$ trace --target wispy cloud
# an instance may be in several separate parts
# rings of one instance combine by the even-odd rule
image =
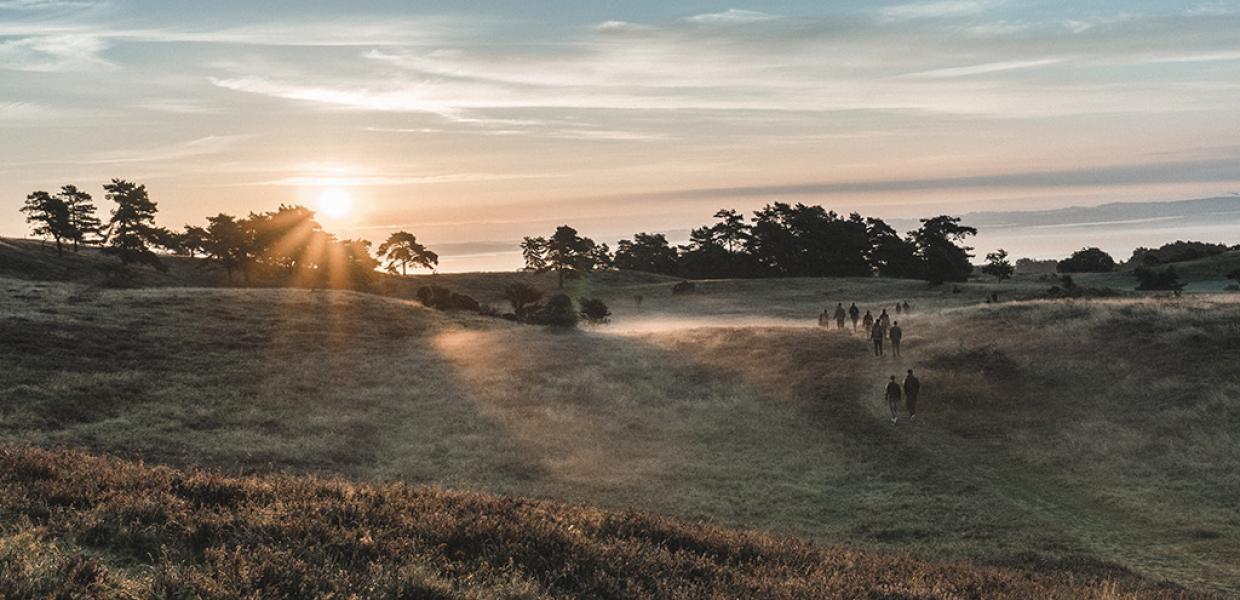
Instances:
[[[40,72],[67,72],[115,68],[114,64],[103,58],[102,53],[110,46],[106,40],[97,36],[86,34],[59,34],[23,38],[0,42],[0,69]]]
[[[219,135],[207,136],[182,142],[151,147],[128,149],[106,152],[86,160],[80,161],[80,164],[109,164],[167,162],[223,153],[243,141],[254,137],[248,134],[240,135]]]
[[[757,11],[732,8],[722,12],[701,14],[688,17],[684,20],[689,22],[701,24],[731,24],[764,22],[779,19],[779,16]]]
[[[0,10],[25,11],[58,10],[83,8],[101,5],[105,3],[101,1],[83,0],[4,0],[0,2]]]
[[[544,174],[457,173],[447,174],[396,176],[366,175],[362,176],[294,176],[259,182],[252,185],[324,187],[408,186],[414,185],[494,181],[524,179],[540,179],[555,176]]]
[[[937,1],[901,4],[886,6],[881,9],[881,13],[884,18],[890,20],[906,20],[940,18],[979,14],[993,6],[994,2],[982,0],[941,0]]]
[[[988,63],[958,67],[952,67],[912,73],[907,77],[924,78],[944,78],[961,77],[1033,68],[1061,63],[1064,59],[1056,58]]]

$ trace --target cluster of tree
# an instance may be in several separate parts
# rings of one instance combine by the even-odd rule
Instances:
[[[1216,244],[1194,241],[1176,241],[1154,249],[1139,247],[1134,250],[1129,260],[1130,264],[1150,267],[1158,265],[1198,259],[1217,255],[1228,251],[1232,248],[1225,244]]]
[[[1057,271],[1061,273],[1094,273],[1111,272],[1116,269],[1116,262],[1108,253],[1096,247],[1088,247],[1077,251],[1067,258],[1058,262]]]
[[[143,185],[115,178],[103,187],[106,199],[115,204],[106,223],[100,220],[91,195],[72,185],[63,186],[57,195],[38,190],[28,195],[22,210],[36,235],[53,239],[60,254],[69,244],[74,252],[84,245],[102,245],[102,252],[118,257],[124,266],[136,264],[167,270],[157,251],[201,257],[205,263],[225,269],[231,282],[238,272],[247,283],[256,277],[274,279],[298,285],[364,288],[370,285],[379,262],[371,255],[369,240],[338,239],[316,222],[314,212],[302,206],[281,206],[275,211],[252,213],[243,218],[222,213],[208,218],[205,226],[187,226],[179,233],[156,225],[157,206]],[[388,271],[406,273],[409,266],[431,268],[438,264],[438,256],[418,242],[412,234],[402,231],[391,234],[377,250]]]
[[[1020,258],[1014,263],[1015,274],[1034,274],[1041,275],[1055,273],[1057,272],[1058,261],[1054,259],[1042,259]]]
[[[608,321],[611,315],[609,308],[602,300],[591,298],[580,298],[575,306],[572,299],[566,294],[555,294],[542,303],[543,291],[522,282],[514,282],[505,286],[503,296],[510,303],[513,312],[503,316],[520,322],[561,327],[574,327],[580,319],[592,323],[603,323]]]
[[[977,230],[960,224],[960,218],[944,216],[921,220],[921,227],[903,238],[882,219],[865,218],[855,213],[845,217],[816,205],[773,203],[754,213],[750,223],[736,210],[717,211],[714,224],[693,229],[688,244],[674,248],[663,234],[641,233],[619,242],[613,257],[605,246],[579,236],[573,228],[562,225],[550,238],[525,238],[521,245],[527,269],[540,272],[555,271],[561,282],[596,269],[612,267],[692,278],[833,276],[868,276],[874,274],[891,277],[918,278],[935,283],[966,280],[972,270],[970,248],[960,243]]]
[[[1145,266],[1139,266],[1132,272],[1138,281],[1137,290],[1146,291],[1172,291],[1179,292],[1185,285],[1180,279],[1174,266],[1168,266],[1164,269],[1158,270]]]
[[[1008,252],[1002,249],[986,254],[986,263],[981,269],[983,274],[994,277],[999,281],[1011,278],[1015,271],[1015,268],[1008,259]]]

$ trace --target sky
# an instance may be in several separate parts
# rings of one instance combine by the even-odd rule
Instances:
[[[165,227],[200,224],[216,213],[244,214],[293,203],[326,209],[320,221],[339,236],[380,240],[395,229],[409,230],[443,256],[443,271],[517,267],[514,241],[568,224],[602,242],[649,230],[681,237],[722,207],[750,211],[772,201],[803,202],[890,218],[1228,195],[1240,189],[1240,2],[946,0],[922,2],[474,1],[448,3],[378,2],[0,0],[0,236],[27,235],[19,208],[27,193],[71,183],[102,196],[102,184],[115,176],[147,184]],[[1075,238],[1027,248],[1028,254],[1055,255],[1083,244]],[[1134,246],[1183,236],[1155,228]]]

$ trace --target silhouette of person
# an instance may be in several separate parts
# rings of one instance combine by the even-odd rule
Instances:
[[[841,303],[837,303],[837,306],[835,310],[834,315],[838,330],[844,330],[845,324],[846,312]]]
[[[896,357],[900,356],[900,344],[902,337],[902,330],[897,322],[893,322],[893,325],[889,332],[889,338],[891,342],[891,348],[894,356]]]
[[[911,308],[908,302],[904,300],[903,305],[903,309],[904,313],[909,313],[911,312]]]
[[[883,342],[885,334],[881,324],[875,323],[872,327],[870,337],[874,344],[874,350],[875,356],[883,356]]]
[[[898,301],[895,305],[895,312],[897,315],[901,314],[902,310],[901,304]]]
[[[860,314],[859,308],[853,302],[848,310],[855,332],[856,331]]]
[[[991,301],[995,303],[999,302],[999,293],[997,292],[991,292],[990,297]]]
[[[882,309],[881,313],[878,318],[878,323],[882,326],[884,335],[885,336],[891,324],[891,320],[886,310],[887,309]]]
[[[874,318],[871,313],[867,310],[864,317],[862,322],[863,328],[865,328],[868,333],[874,325]]]
[[[901,400],[901,386],[896,382],[895,375],[891,375],[890,380],[886,387],[885,396],[890,408],[891,416],[891,421],[894,425],[898,420],[899,405]]]
[[[825,308],[820,314],[818,318],[818,324],[821,328],[827,326],[828,322],[828,313]]]
[[[911,419],[915,419],[920,388],[920,381],[909,368],[903,386],[906,404]]]

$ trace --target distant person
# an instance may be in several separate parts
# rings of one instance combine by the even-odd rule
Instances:
[[[903,305],[903,310],[906,314],[911,312],[911,308],[908,302],[904,300]]]
[[[874,344],[874,350],[875,356],[884,356],[883,344],[885,333],[881,325],[876,322],[872,327],[870,337]]]
[[[835,310],[834,315],[838,330],[843,330],[845,326],[846,311],[845,310],[841,303],[837,303],[837,306]]]
[[[885,335],[891,324],[891,319],[886,309],[882,309],[881,313],[878,318],[878,322],[883,328]]]
[[[874,318],[871,313],[867,310],[864,316],[862,323],[863,327],[867,333],[871,330],[874,325]]]
[[[905,379],[903,387],[906,405],[911,419],[915,419],[917,403],[920,389],[920,383],[918,378],[914,376],[913,372],[910,368]]]
[[[896,320],[891,328],[889,332],[889,338],[891,342],[891,347],[894,357],[900,357],[900,344],[902,337],[902,330]]]
[[[853,302],[848,310],[855,332],[857,330],[860,313],[859,308]]]
[[[998,303],[999,301],[999,293],[996,291],[990,293],[990,298],[993,303]]]
[[[818,318],[818,324],[820,327],[824,327],[828,325],[829,320],[828,313],[825,308],[820,314]]]
[[[891,421],[894,425],[898,420],[899,405],[901,400],[901,386],[896,382],[895,375],[891,375],[890,380],[886,388],[885,396],[888,403],[891,414]]]
[[[900,315],[902,311],[902,309],[901,304],[898,302],[897,302],[894,307],[896,315]]]

